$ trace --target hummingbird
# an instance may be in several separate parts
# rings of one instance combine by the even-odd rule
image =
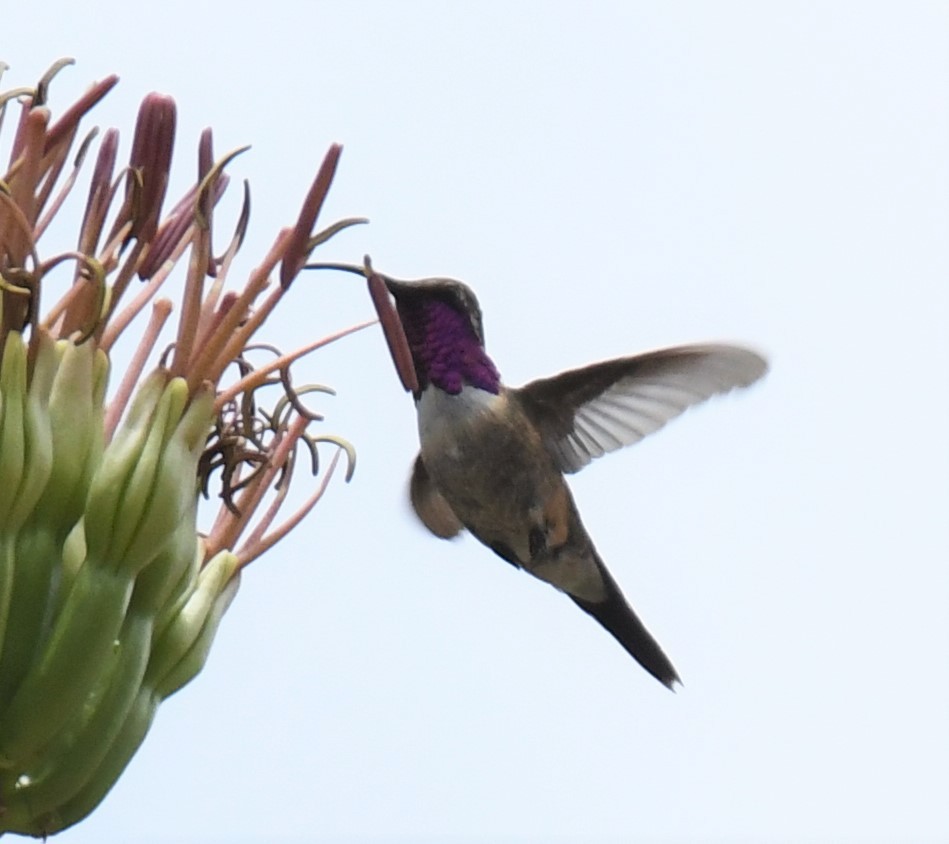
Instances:
[[[486,351],[480,304],[470,286],[453,279],[398,281],[382,275],[386,290],[391,294],[410,354],[415,377],[409,379],[417,410],[420,450],[411,472],[408,494],[417,517],[436,537],[451,539],[466,530],[507,562],[565,593],[573,602],[602,625],[643,668],[671,690],[681,681],[672,663],[634,611],[598,553],[582,521],[565,477],[606,453],[637,442],[689,408],[714,395],[750,385],[768,371],[765,359],[751,349],[721,344],[684,345],[599,362],[513,388],[503,384],[497,368]]]

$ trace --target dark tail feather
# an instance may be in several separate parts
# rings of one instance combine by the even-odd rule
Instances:
[[[571,596],[572,600],[610,632],[631,656],[648,672],[670,689],[674,691],[674,684],[681,681],[672,663],[629,605],[618,586],[598,556],[597,563],[606,586],[607,596],[605,601],[594,603]]]

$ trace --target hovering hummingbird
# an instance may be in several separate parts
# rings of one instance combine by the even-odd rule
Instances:
[[[582,522],[564,475],[578,471],[596,457],[639,441],[691,406],[712,396],[752,384],[768,370],[761,355],[742,347],[716,344],[679,346],[601,362],[513,388],[505,386],[485,348],[481,310],[472,289],[457,280],[444,279],[404,282],[377,275],[374,297],[386,328],[386,316],[379,295],[388,307],[390,345],[399,366],[391,335],[392,309],[384,290],[394,296],[397,314],[411,353],[410,374],[402,378],[415,397],[421,448],[411,474],[410,499],[419,518],[436,537],[452,538],[465,529],[509,563],[565,592],[580,608],[596,619],[647,671],[669,688],[680,681],[674,666],[630,606],[596,550]]]

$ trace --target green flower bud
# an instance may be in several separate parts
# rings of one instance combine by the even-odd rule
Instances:
[[[179,611],[169,621],[154,642],[145,681],[155,689],[162,698],[168,697],[192,679],[203,667],[220,619],[235,595],[239,584],[239,560],[234,554],[224,551],[215,556],[200,573],[194,590],[181,605]]]
[[[117,81],[113,76],[96,85],[54,124],[44,103],[52,71],[32,95],[19,93],[20,119],[0,124],[17,126],[11,165],[0,177],[0,831],[45,837],[81,820],[105,797],[146,736],[161,702],[200,673],[224,613],[238,590],[241,569],[279,540],[315,504],[336,461],[302,511],[272,528],[303,444],[311,453],[317,475],[316,442],[335,442],[352,461],[352,447],[335,437],[309,437],[306,426],[321,417],[306,410],[288,372],[302,351],[255,367],[255,333],[283,296],[315,247],[355,220],[312,232],[341,150],[331,148],[293,229],[285,231],[245,284],[233,285],[227,276],[248,224],[246,202],[231,243],[219,259],[211,248],[213,217],[226,183],[222,173],[233,154],[214,164],[210,132],[201,137],[198,181],[170,211],[163,212],[176,120],[173,100],[152,94],[142,103],[123,191],[114,191],[118,136],[112,129],[102,137],[75,252],[41,256],[39,237],[76,183],[75,173],[56,188],[68,160],[80,167],[93,138],[69,157],[80,119]],[[163,357],[154,350],[174,305],[156,294],[186,252],[184,286],[174,343]],[[47,278],[60,264],[75,265],[71,286],[46,315],[38,313]],[[124,372],[111,355],[118,338],[142,327],[136,318],[150,301],[153,310]],[[198,496],[213,484],[222,504],[208,531],[198,529]],[[280,384],[273,410],[264,410],[260,399]],[[0,119],[14,100],[0,92]],[[135,277],[146,282],[130,297]],[[269,289],[280,266],[280,285]]]

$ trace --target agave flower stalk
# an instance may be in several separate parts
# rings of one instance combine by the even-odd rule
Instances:
[[[352,474],[355,453],[343,439],[307,432],[320,417],[303,404],[307,393],[333,391],[321,386],[294,388],[289,368],[300,356],[363,326],[354,326],[286,356],[253,340],[318,245],[359,220],[349,219],[313,232],[341,153],[330,147],[295,225],[280,231],[268,253],[243,283],[234,283],[232,267],[248,223],[248,189],[233,235],[220,255],[212,247],[215,210],[229,182],[225,169],[237,152],[215,161],[209,129],[199,139],[197,181],[169,211],[165,207],[176,125],[176,106],[169,96],[149,94],[140,107],[128,165],[118,169],[119,132],[105,131],[98,146],[75,248],[48,255],[46,230],[72,197],[80,169],[93,152],[95,129],[79,141],[80,122],[118,81],[104,78],[54,121],[46,103],[49,85],[61,62],[34,87],[0,93],[0,119],[15,123],[8,168],[0,180],[0,830],[44,837],[77,822],[98,806],[142,742],[160,703],[200,672],[222,615],[237,591],[241,570],[290,531],[317,502],[343,453]],[[296,514],[280,517],[293,471],[305,451],[320,482]],[[222,502],[210,527],[198,531],[198,498],[215,490]],[[141,334],[124,374],[115,372],[114,345],[138,330]],[[177,304],[162,293],[175,268],[183,270],[183,291]],[[326,467],[318,462],[318,443],[331,443],[336,454]],[[161,354],[156,348],[176,314],[172,344]],[[268,411],[261,404],[267,394],[278,398]]]

